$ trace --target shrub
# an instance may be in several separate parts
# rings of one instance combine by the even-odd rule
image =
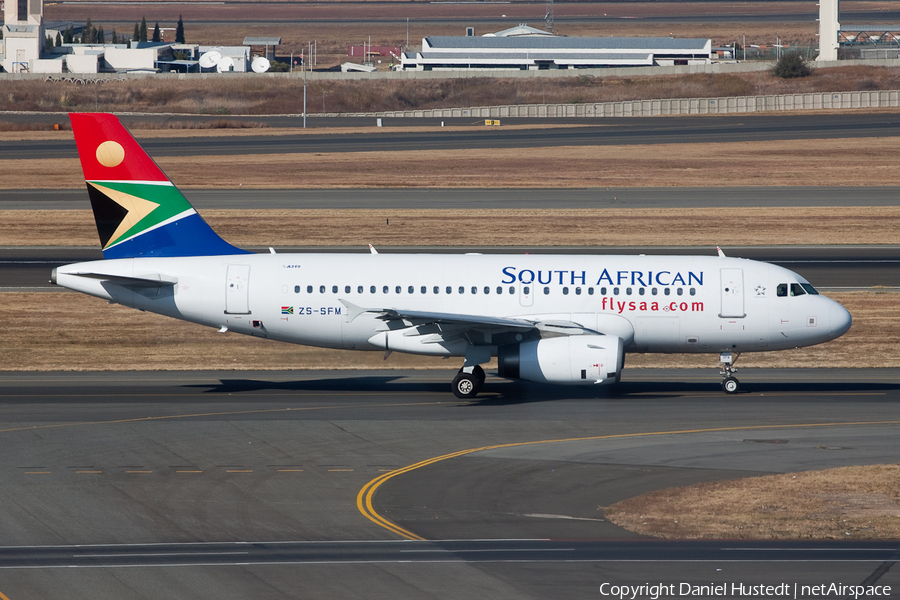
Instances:
[[[773,76],[787,79],[792,78],[806,77],[811,74],[811,69],[801,54],[795,51],[785,53],[777,62],[772,71]]]

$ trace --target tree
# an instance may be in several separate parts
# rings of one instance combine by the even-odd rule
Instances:
[[[45,40],[45,44],[44,49],[45,52],[49,52],[53,47],[53,39],[51,36],[47,36]]]
[[[799,51],[790,51],[782,55],[772,70],[772,74],[777,77],[784,78],[797,78],[807,76],[811,74],[811,69],[804,58]]]
[[[118,37],[115,29],[112,30],[111,39],[111,44],[115,45],[119,43]]]
[[[63,34],[63,42],[67,44],[73,43],[74,37],[74,29],[71,25],[67,27]]]
[[[62,44],[62,37],[59,31],[57,31],[55,41],[55,46],[59,48]]]
[[[160,23],[156,22],[152,35],[152,41],[155,42],[161,42],[161,35],[160,31],[159,24]]]
[[[184,27],[182,17],[180,14],[176,29],[175,40],[176,43],[183,44],[185,43],[184,31]]]
[[[139,24],[135,23],[133,36],[132,39],[134,42],[140,41],[140,33]]]
[[[88,18],[85,24],[82,34],[82,42],[87,44],[95,42],[94,35],[94,29],[90,18]]]
[[[139,34],[139,42],[148,42],[148,33],[146,21],[145,17],[143,17],[140,25]]]
[[[96,28],[95,33],[95,40],[97,44],[105,44],[105,33],[101,25],[101,27]]]

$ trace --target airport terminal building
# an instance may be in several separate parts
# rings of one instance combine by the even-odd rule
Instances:
[[[421,52],[405,52],[401,57],[401,69],[406,70],[530,70],[649,66],[663,66],[707,64],[711,63],[711,40],[639,37],[569,37],[543,35],[539,36],[430,36],[423,39]]]

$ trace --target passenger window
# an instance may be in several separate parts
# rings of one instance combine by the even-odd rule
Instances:
[[[667,288],[669,287],[665,288],[664,289],[664,295],[668,296],[669,295],[671,294],[671,288]]]
[[[589,287],[588,290],[588,295],[594,295],[594,289],[593,287]]]
[[[300,289],[301,289],[299,285],[296,285],[294,288],[294,292],[296,293],[300,293]]]
[[[791,296],[798,296],[805,295],[806,293],[802,286],[798,283],[791,283],[790,288]]]
[[[402,287],[398,285],[398,286],[395,287],[395,293],[400,294],[402,293]]]
[[[307,288],[307,293],[313,293],[313,287],[312,285],[308,285]]]
[[[414,294],[414,286],[408,286],[408,293],[410,294]]]
[[[427,287],[425,286],[421,286],[420,291],[422,294],[426,294],[427,292]]]
[[[459,286],[458,290],[459,294],[464,294],[465,290],[464,286]]]
[[[632,293],[632,289],[631,287],[627,287],[626,290],[626,295],[631,295]]]
[[[525,295],[529,295],[531,293],[530,286],[524,286],[523,288],[523,292]]]
[[[677,294],[678,296],[682,296],[684,291],[683,288],[678,288],[677,290]]]
[[[434,286],[433,289],[433,293],[436,295],[440,293],[439,290],[440,289],[439,286]]]
[[[500,286],[498,286],[496,290],[498,295],[502,294],[503,292],[503,288]]]
[[[515,288],[514,286],[510,286],[509,289],[509,293],[512,295],[516,294],[515,293]]]
[[[776,297],[787,297],[788,286],[784,283],[777,285],[776,290]]]
[[[324,294],[326,290],[325,286],[323,285],[321,285],[320,288],[320,293]]]
[[[489,294],[490,292],[490,287],[486,286],[484,288],[484,292],[485,294]]]
[[[351,289],[351,286],[347,285],[346,287],[345,285],[345,293],[350,293]]]
[[[471,293],[473,294],[477,294],[477,288],[476,286],[472,286],[471,289]]]
[[[690,288],[690,294],[691,296],[695,296],[696,294],[696,288],[692,288],[694,287]]]
[[[385,286],[387,285],[383,286],[383,292],[384,294],[388,294],[389,292],[389,286]]]
[[[362,286],[358,286],[358,289],[357,293],[362,294],[364,291],[364,287]]]
[[[638,288],[638,294],[642,296],[645,295],[645,288],[641,287],[642,288]]]
[[[337,285],[333,285],[332,288],[332,293],[338,293],[338,287]]]
[[[601,287],[600,291],[601,295],[606,295],[607,293],[607,288],[605,287]]]
[[[372,285],[371,287],[370,285],[370,292],[371,294],[375,294],[376,292],[376,286]]]
[[[655,287],[651,289],[651,295],[656,296],[658,293],[658,289]]]
[[[569,288],[567,287],[563,287],[562,291],[564,296],[569,294]]]
[[[446,290],[446,294],[452,294],[452,288],[451,286],[447,286],[445,292]]]
[[[544,287],[543,290],[544,295],[549,295],[550,291],[550,288],[548,287]]]
[[[575,290],[575,294],[580,296],[582,291],[580,287],[576,287]]]

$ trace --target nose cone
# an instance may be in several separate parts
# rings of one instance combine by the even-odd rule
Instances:
[[[841,305],[834,301],[829,312],[829,321],[830,327],[829,332],[833,339],[839,337],[845,333],[850,329],[852,322],[852,318],[849,312]]]

